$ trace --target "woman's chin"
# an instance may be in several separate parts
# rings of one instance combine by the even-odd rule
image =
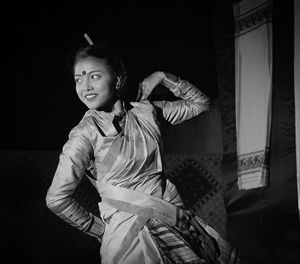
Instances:
[[[89,102],[90,103],[85,103],[85,104],[89,109],[94,110],[99,110],[97,109],[102,108],[102,104],[97,103],[93,103]]]

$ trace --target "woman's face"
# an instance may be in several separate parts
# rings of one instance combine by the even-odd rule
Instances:
[[[76,86],[76,91],[78,96],[83,103],[90,109],[95,109],[104,108],[111,105],[116,91],[113,85],[113,78],[110,71],[108,67],[104,61],[93,57],[86,57],[88,58],[81,59],[75,64],[74,71],[74,75]]]

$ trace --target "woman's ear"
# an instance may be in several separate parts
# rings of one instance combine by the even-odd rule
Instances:
[[[118,75],[116,82],[116,86],[115,86],[117,90],[120,89],[121,85],[121,79]]]

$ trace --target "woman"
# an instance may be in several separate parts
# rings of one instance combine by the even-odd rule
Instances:
[[[89,109],[76,127],[72,129],[61,153],[59,163],[46,198],[48,207],[56,214],[73,226],[98,239],[101,243],[101,263],[218,263],[219,249],[215,239],[206,232],[201,221],[183,208],[183,203],[174,185],[163,176],[162,151],[162,143],[160,125],[164,120],[174,125],[192,118],[209,109],[209,100],[207,96],[190,83],[173,75],[159,71],[152,74],[141,83],[138,101],[129,103],[122,100],[119,92],[126,80],[126,73],[123,63],[107,45],[97,44],[82,49],[75,55],[74,69],[77,96]],[[96,188],[102,200],[99,204],[101,219],[88,212],[71,197],[87,168],[94,165],[90,179]],[[158,84],[162,84],[180,99],[172,102],[164,101],[151,102],[147,98]]]

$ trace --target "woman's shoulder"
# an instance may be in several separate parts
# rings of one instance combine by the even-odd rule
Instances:
[[[83,116],[79,122],[71,129],[70,134],[74,134],[88,136],[91,134],[92,130],[91,128],[92,128],[94,121],[93,123],[93,118],[90,112],[91,111],[87,111]]]
[[[133,102],[130,104],[134,107],[131,110],[131,111],[135,117],[136,116],[138,119],[156,126],[160,124],[161,120],[161,116],[162,114],[159,108],[157,108],[155,104],[151,101],[147,100],[144,101],[140,102]]]

